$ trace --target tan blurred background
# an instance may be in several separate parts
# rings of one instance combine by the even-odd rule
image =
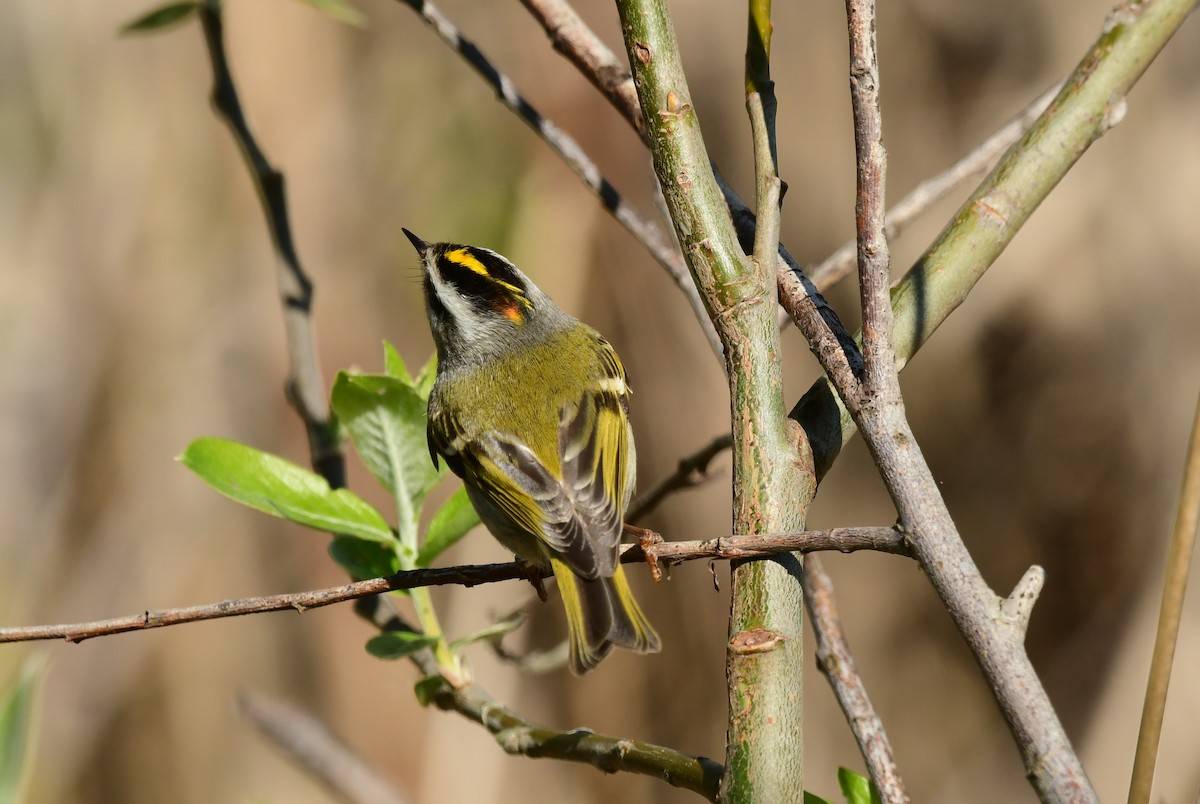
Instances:
[[[118,38],[115,31],[150,1],[10,0],[0,6],[0,496],[0,623],[69,621],[340,583],[321,535],[238,508],[171,461],[194,436],[223,435],[305,462],[304,433],[281,393],[286,363],[271,251],[255,197],[232,140],[208,109],[208,60],[194,23],[153,38]],[[904,376],[910,415],[963,533],[992,585],[1006,591],[1031,562],[1045,565],[1049,580],[1029,633],[1032,655],[1104,801],[1122,800],[1131,764],[1164,553],[1200,371],[1200,149],[1200,30],[1193,19],[1132,94],[1127,119],[1093,148]],[[379,367],[385,336],[415,363],[430,352],[415,260],[399,229],[503,250],[562,304],[608,334],[630,369],[643,485],[727,426],[727,400],[721,375],[679,294],[574,177],[406,7],[384,0],[357,0],[369,21],[364,30],[341,26],[296,0],[229,0],[229,52],[252,124],[271,159],[286,172],[299,250],[317,286],[315,315],[324,368]],[[373,660],[361,648],[371,631],[345,607],[200,624],[86,642],[0,647],[0,684],[34,650],[49,655],[31,797],[34,802],[326,802],[329,794],[273,751],[234,710],[237,691],[259,690],[311,709],[416,802],[689,801],[694,797],[643,777],[605,777],[588,767],[505,756],[480,727],[415,704],[412,667]],[[1111,0],[987,4],[908,0],[882,5],[879,33],[892,200],[955,159],[1074,65],[1102,27]],[[1032,800],[1007,732],[970,656],[916,566],[896,557],[861,555],[828,558],[851,642],[916,802]],[[720,759],[724,736],[723,652],[727,603],[702,563],[676,569],[669,583],[635,582],[666,647],[658,657],[614,656],[588,678],[522,676],[479,647],[468,654],[478,678],[493,694],[533,720],[654,741]],[[789,182],[783,240],[804,263],[820,260],[852,233],[854,183],[842,4],[777,4],[775,53],[782,173]],[[519,4],[448,1],[443,8],[545,113],[577,137],[642,211],[654,213],[647,157],[632,132],[553,50]],[[741,3],[672,3],[708,146],[725,172],[748,197],[751,161],[741,88],[744,13]],[[1193,801],[1200,786],[1200,598],[1192,594],[1176,663],[1155,800]],[[837,765],[863,766],[825,682],[809,663],[805,687],[807,787],[833,799]],[[895,516],[858,441],[825,480],[810,525],[889,524]],[[714,483],[671,500],[645,523],[674,538],[715,538],[729,520],[728,458]],[[435,592],[449,631],[462,635],[529,595],[519,583]],[[897,274],[908,267],[966,194],[966,187],[893,244]],[[789,401],[815,378],[815,363],[793,332],[784,340]],[[445,557],[448,563],[503,560],[504,552],[480,531]],[[562,631],[552,604],[512,644],[548,644]],[[580,9],[615,48],[621,43],[611,3],[589,2]],[[831,296],[848,321],[855,319],[852,283]],[[373,480],[354,467],[352,486],[381,502]]]

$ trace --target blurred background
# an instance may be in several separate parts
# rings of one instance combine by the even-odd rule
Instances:
[[[172,461],[193,437],[219,434],[306,463],[304,431],[283,398],[286,358],[271,248],[254,192],[232,139],[208,108],[209,63],[195,22],[158,36],[118,38],[118,27],[149,8],[150,0],[10,0],[0,6],[0,369],[0,622],[7,625],[73,621],[341,583],[323,536],[237,507]],[[1084,156],[965,303],[903,374],[909,414],[963,534],[991,585],[1005,593],[1032,562],[1049,574],[1028,635],[1031,654],[1103,800],[1123,799],[1129,778],[1165,552],[1200,371],[1200,149],[1200,28],[1191,20],[1131,94],[1127,118]],[[488,246],[508,254],[565,308],[597,326],[618,348],[630,373],[643,489],[729,425],[723,375],[674,286],[566,169],[406,6],[384,0],[356,0],[366,27],[346,27],[294,0],[228,0],[227,44],[249,119],[270,159],[286,174],[298,249],[316,285],[315,320],[325,376],[352,365],[378,370],[384,337],[417,365],[431,352],[414,255],[400,231]],[[307,613],[246,617],[88,641],[0,646],[0,684],[7,685],[27,654],[48,655],[30,797],[37,802],[327,802],[331,796],[273,749],[235,709],[237,693],[257,690],[311,710],[415,802],[690,801],[695,797],[646,778],[504,755],[481,727],[416,705],[411,665],[378,661],[361,649],[371,629],[343,605]],[[891,200],[950,164],[1074,66],[1101,29],[1112,0],[963,4],[945,0],[900,0],[882,5],[879,33]],[[914,801],[1032,801],[1016,749],[967,649],[916,565],[893,556],[829,556],[846,630]],[[528,718],[559,728],[586,727],[721,759],[724,745],[727,573],[694,562],[657,587],[635,572],[637,593],[664,640],[657,656],[614,655],[589,677],[526,676],[478,646],[467,654],[481,685]],[[789,182],[782,239],[804,264],[819,261],[853,234],[853,156],[842,4],[777,4],[774,54],[782,176]],[[656,214],[649,160],[632,131],[553,49],[520,4],[447,0],[442,9],[514,80],[536,107],[578,139],[644,214]],[[752,197],[751,157],[742,90],[743,4],[672,2],[692,91],[712,155],[744,197]],[[1155,800],[1193,801],[1200,786],[1194,747],[1200,742],[1200,596],[1190,596],[1167,713]],[[852,443],[823,483],[809,525],[891,524],[895,515],[860,442]],[[826,683],[810,662],[805,677],[807,789],[834,798],[837,765],[863,766]],[[643,523],[676,540],[727,534],[730,470],[725,455],[708,485],[671,499]],[[529,598],[526,584],[435,591],[447,630],[462,635]],[[897,277],[920,254],[971,188],[965,186],[892,244]],[[816,363],[792,331],[784,352],[789,403],[817,377]],[[509,644],[546,647],[564,632],[553,600]],[[503,550],[479,530],[444,558],[451,563],[505,560]],[[581,2],[580,12],[619,53],[620,33],[610,2]],[[853,281],[830,294],[848,325],[856,319]],[[382,504],[377,484],[353,464],[352,488]]]

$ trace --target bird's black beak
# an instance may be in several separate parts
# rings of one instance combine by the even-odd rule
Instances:
[[[429,249],[429,244],[424,241],[412,232],[402,227],[403,232],[413,245],[418,252],[418,253],[423,255]]]

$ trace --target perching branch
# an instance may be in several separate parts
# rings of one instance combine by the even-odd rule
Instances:
[[[223,24],[219,0],[209,0],[199,6],[199,14],[209,54],[213,77],[212,102],[217,113],[228,126],[242,153],[260,199],[278,259],[276,276],[283,309],[290,366],[286,387],[288,399],[306,426],[312,467],[335,489],[345,486],[344,459],[335,430],[331,424],[326,390],[319,365],[312,323],[313,284],[301,266],[290,227],[284,176],[270,164],[249,129],[232,77],[224,44]]]
[[[641,217],[600,173],[599,169],[577,142],[551,121],[538,112],[517,90],[510,78],[498,70],[484,55],[473,42],[465,37],[436,6],[426,0],[399,0],[420,15],[456,53],[463,57],[494,90],[502,104],[529,126],[572,170],[599,199],[606,210],[629,231],[668,273],[687,299],[711,348],[720,360],[722,355],[720,342],[708,318],[698,292],[679,252],[655,223]]]
[[[1180,497],[1168,552],[1159,618],[1140,726],[1128,800],[1129,804],[1146,804],[1150,797],[1175,647],[1177,643],[1183,605],[1200,518],[1200,401],[1198,401],[1190,438]]]
[[[403,571],[391,576],[355,582],[336,587],[289,594],[234,599],[183,608],[151,610],[118,618],[71,624],[0,628],[0,643],[54,639],[63,639],[76,643],[95,637],[215,619],[291,609],[300,612],[398,590],[444,585],[473,586],[501,581],[529,579],[529,566],[510,562]],[[621,556],[622,563],[677,564],[692,560],[715,559],[736,560],[794,552],[871,550],[909,556],[909,547],[902,533],[893,528],[869,527],[727,537],[701,541],[660,542],[644,545],[626,545]]]
[[[902,804],[910,800],[903,785],[886,732],[871,703],[842,628],[834,600],[832,583],[817,556],[808,554],[804,559],[805,576],[804,593],[817,644],[816,649],[818,666],[829,682],[863,755],[869,774],[885,804]]]

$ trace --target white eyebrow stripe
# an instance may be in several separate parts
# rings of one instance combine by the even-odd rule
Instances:
[[[604,377],[599,380],[598,385],[601,391],[623,395],[629,391],[626,383],[621,377]]]

